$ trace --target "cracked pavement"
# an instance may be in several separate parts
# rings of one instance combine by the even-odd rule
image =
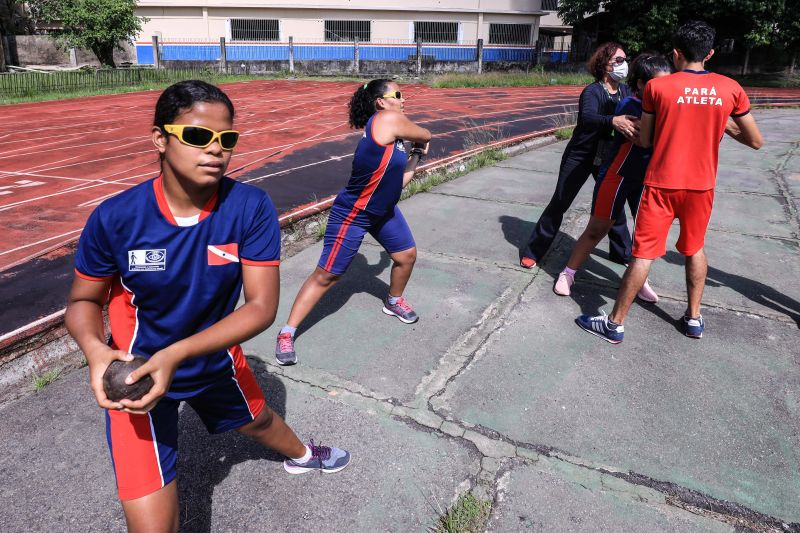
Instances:
[[[189,408],[181,416],[179,482],[183,531],[423,531],[466,490],[493,502],[489,531],[800,531],[800,329],[800,156],[799,109],[756,111],[767,144],[755,153],[727,138],[722,143],[715,208],[706,242],[711,267],[703,305],[708,329],[700,342],[682,337],[675,324],[685,308],[683,261],[672,248],[654,267],[651,282],[662,298],[658,305],[634,305],[623,344],[614,347],[580,331],[572,322],[577,314],[610,308],[623,268],[607,261],[605,240],[577,276],[571,298],[554,296],[551,285],[587,220],[592,184],[587,184],[565,219],[561,234],[538,270],[517,268],[518,251],[550,197],[564,143],[548,145],[472,173],[400,204],[418,243],[418,261],[406,294],[422,319],[408,326],[380,312],[390,267],[389,257],[368,237],[347,275],[302,325],[296,344],[300,365],[277,367],[272,356],[276,337],[300,284],[317,263],[321,242],[282,262],[282,297],[276,325],[243,346],[270,403],[302,437],[349,448],[354,464],[336,476],[286,476],[277,456],[234,434],[209,436]],[[101,412],[95,408],[83,368],[32,394],[0,408],[1,531],[123,531],[124,527],[104,439]]]

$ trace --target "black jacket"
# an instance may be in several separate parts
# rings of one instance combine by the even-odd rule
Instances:
[[[584,88],[580,96],[578,119],[573,135],[566,148],[565,155],[575,159],[594,158],[599,140],[610,140],[613,132],[611,123],[618,102],[632,93],[626,84],[620,84],[617,93],[611,96],[607,93],[601,82],[595,82]]]

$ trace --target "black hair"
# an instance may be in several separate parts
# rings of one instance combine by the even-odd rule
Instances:
[[[163,130],[165,124],[170,124],[180,115],[189,110],[198,102],[216,102],[224,104],[230,113],[231,121],[234,116],[234,107],[230,99],[222,90],[215,86],[200,80],[185,80],[169,86],[160,96],[156,104],[154,122],[154,126]]]
[[[662,55],[652,52],[643,52],[634,58],[630,66],[630,72],[627,79],[627,83],[635,95],[639,93],[638,82],[640,79],[644,85],[650,80],[654,78],[656,74],[661,72],[672,73],[674,69],[671,63]]]
[[[677,29],[672,38],[673,47],[681,52],[688,62],[695,62],[702,61],[709,53],[713,47],[715,36],[715,30],[705,22],[701,21],[688,21]]]
[[[363,128],[376,110],[375,105],[375,101],[384,94],[386,93],[388,84],[393,80],[385,79],[376,79],[362,85],[354,92],[349,103],[349,123],[352,128]]]

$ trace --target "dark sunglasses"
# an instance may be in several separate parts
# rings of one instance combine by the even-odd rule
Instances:
[[[621,64],[627,61],[627,58],[623,56],[619,56],[612,58],[610,62],[611,63]]]
[[[222,149],[228,151],[233,150],[239,140],[240,132],[233,130],[226,130],[218,132],[214,130],[200,126],[167,124],[164,126],[165,132],[175,135],[181,143],[194,147],[201,148],[205,148],[210,145],[217,139]]]

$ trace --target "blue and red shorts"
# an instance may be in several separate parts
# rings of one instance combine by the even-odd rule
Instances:
[[[323,249],[318,265],[322,269],[335,275],[342,275],[350,265],[359,249],[364,237],[367,232],[390,254],[400,252],[415,247],[415,243],[409,227],[397,205],[387,215],[379,216],[337,202],[338,197],[330,211],[325,233]]]
[[[596,181],[593,193],[591,214],[595,217],[611,220],[617,220],[622,213],[627,201],[634,219],[637,215],[640,199],[644,185],[642,179],[636,179],[626,178],[614,172],[608,172]]]
[[[106,411],[106,434],[116,476],[119,499],[124,500],[136,499],[157,491],[175,479],[178,449],[178,409],[181,401],[186,401],[197,413],[210,433],[220,433],[243,426],[253,421],[266,406],[264,397],[252,371],[245,359],[241,349],[237,346],[229,350],[232,368],[231,376],[211,383],[211,385],[193,393],[183,391],[179,394],[168,393],[146,414],[132,414],[119,411]]]

